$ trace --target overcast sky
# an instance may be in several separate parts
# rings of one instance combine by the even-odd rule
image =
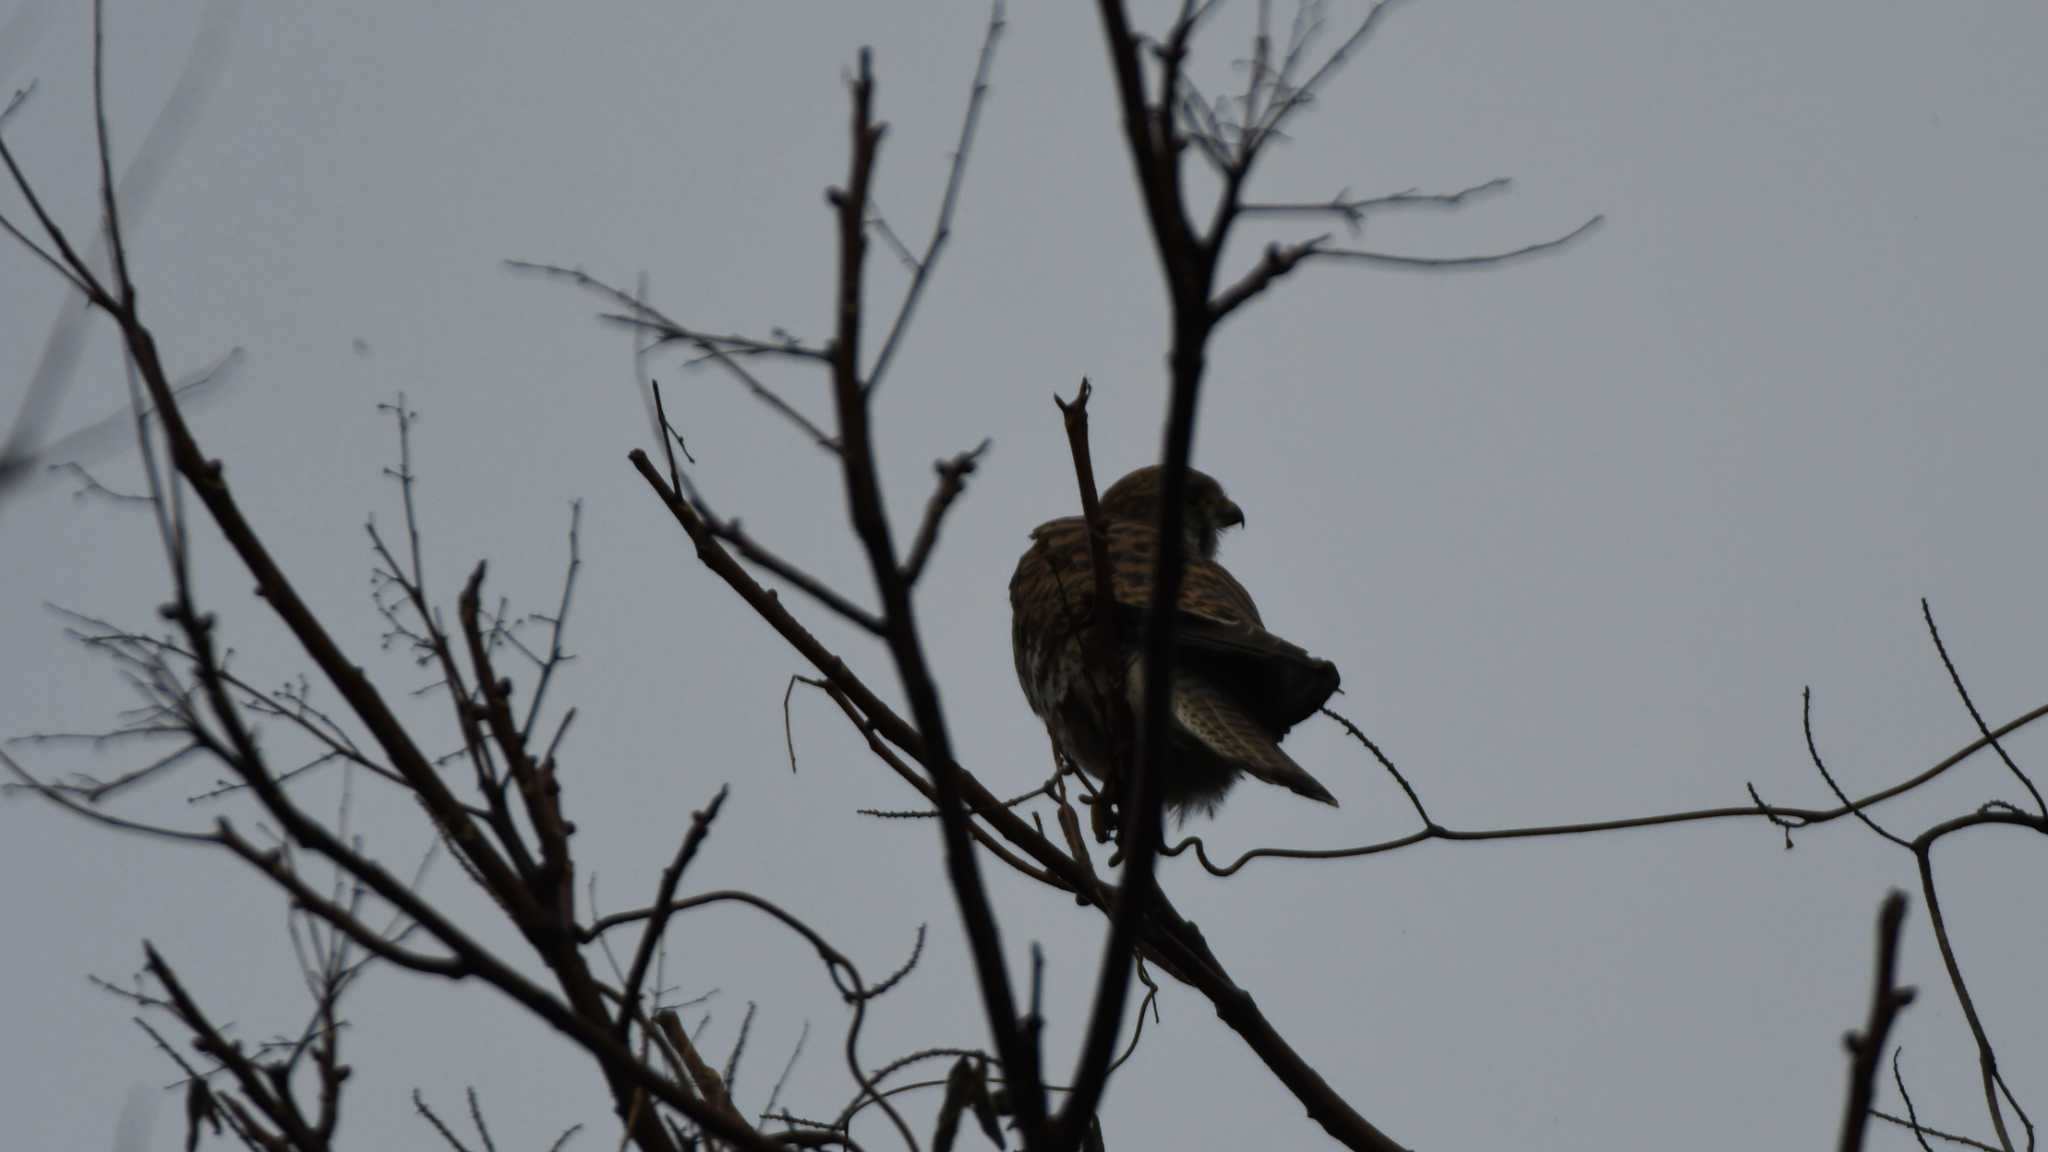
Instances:
[[[1905,779],[1974,736],[1918,617],[1924,595],[1989,721],[2043,702],[2043,356],[2048,12],[2039,5],[1438,0],[1403,5],[1274,153],[1254,192],[1265,200],[1456,188],[1507,175],[1515,186],[1454,214],[1374,217],[1361,244],[1438,256],[1519,245],[1607,213],[1606,226],[1563,253],[1505,270],[1442,276],[1310,267],[1226,325],[1214,345],[1196,456],[1248,513],[1222,552],[1276,630],[1340,664],[1347,710],[1404,768],[1440,820],[1461,827],[1540,824],[1768,800],[1827,803],[1800,736],[1800,688],[1812,685],[1819,747],[1854,792]],[[788,766],[781,693],[800,662],[706,570],[624,458],[649,441],[627,341],[574,289],[506,272],[506,257],[583,265],[703,328],[822,337],[831,324],[832,224],[821,192],[846,172],[846,69],[872,44],[887,135],[876,196],[906,237],[930,228],[987,14],[978,4],[423,4],[245,5],[205,108],[135,230],[132,260],[146,316],[179,371],[244,348],[242,370],[192,412],[254,522],[348,651],[400,699],[428,677],[380,643],[363,521],[397,522],[389,400],[412,405],[429,581],[447,608],[478,557],[516,610],[551,610],[577,498],[585,562],[557,702],[583,710],[563,753],[568,802],[601,911],[645,903],[691,812],[726,782],[733,795],[686,887],[749,886],[809,918],[871,974],[894,969],[924,921],[933,935],[914,980],[870,1017],[864,1057],[987,1041],[932,826],[856,815],[915,803],[824,699],[796,697]],[[1276,1023],[1363,1115],[1418,1148],[1814,1147],[1834,1139],[1846,1069],[1840,1036],[1864,1015],[1878,899],[1915,881],[1911,858],[1847,822],[1784,839],[1758,821],[1558,841],[1426,846],[1360,861],[1260,861],[1227,881],[1170,860],[1162,882]],[[949,251],[876,412],[891,509],[906,536],[941,457],[994,437],[919,597],[963,759],[999,794],[1031,788],[1049,756],[1013,677],[1005,586],[1030,527],[1075,505],[1053,394],[1092,377],[1097,468],[1109,477],[1156,457],[1165,388],[1163,303],[1088,4],[1015,5]],[[0,1106],[13,1148],[110,1149],[123,1122],[167,1150],[183,1135],[173,1069],[86,974],[125,981],[153,939],[212,1011],[251,1041],[296,1028],[304,1010],[278,895],[226,858],[107,834],[20,796],[0,804],[6,943],[0,950]],[[540,1149],[575,1122],[584,1151],[616,1146],[618,1131],[591,1066],[491,992],[378,970],[351,999],[346,1146],[434,1147],[407,1096],[415,1086],[450,1113],[474,1084],[503,1148]],[[113,667],[65,640],[49,602],[148,628],[167,587],[147,516],[48,480],[0,506],[0,734],[98,730],[131,703]],[[837,1048],[846,1012],[800,941],[716,909],[672,929],[669,984],[709,1000],[712,1051],[760,1004],[737,1092],[756,1109],[807,1020],[813,1032],[784,1098],[799,1113],[832,1114],[852,1090]],[[657,357],[711,503],[811,570],[869,599],[831,461],[725,379]],[[1173,986],[1103,1112],[1109,1148],[1318,1146],[1323,1136],[1198,996]],[[1947,841],[1938,857],[1948,920],[2011,1084],[2038,1119],[2048,1113],[2040,845],[1991,829]],[[38,83],[7,137],[68,225],[93,225],[87,22],[76,6],[13,0],[0,25],[0,92]],[[1288,742],[1343,808],[1248,786],[1199,831],[1216,849],[1362,844],[1415,826],[1398,790],[1321,720]],[[1923,993],[1894,1033],[1923,1119],[1988,1139],[1972,1047],[1915,894],[1903,962]],[[1012,962],[1046,948],[1049,1068],[1069,1068],[1097,959],[1100,917],[998,871],[993,882]],[[204,6],[112,3],[108,88],[116,149],[132,149],[172,87]],[[311,670],[205,531],[198,580],[249,678],[272,684]],[[63,298],[55,278],[18,249],[0,256],[0,411],[12,411]],[[1986,758],[1879,817],[1906,832],[2019,790]],[[354,817],[369,849],[406,868],[432,839],[415,806],[365,784]],[[126,390],[103,323],[55,422],[59,432],[118,409]],[[219,774],[194,764],[126,810],[191,825],[253,816],[242,802],[187,803]],[[1240,85],[1250,2],[1217,20],[1194,65],[1208,89]],[[881,648],[802,602],[801,613],[878,688],[896,685]],[[116,774],[144,752],[12,748],[40,771]],[[443,860],[428,890],[484,927],[493,909]],[[790,367],[771,379],[818,420],[829,416],[822,379]],[[442,702],[406,701],[430,744],[455,745]],[[110,486],[136,483],[132,448],[90,461]],[[870,291],[893,302],[907,277],[878,249]],[[331,808],[340,776],[307,780],[308,803]],[[2033,732],[2010,741],[2026,765],[2048,750]]]

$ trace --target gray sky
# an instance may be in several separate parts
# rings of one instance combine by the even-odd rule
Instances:
[[[1820,748],[1852,791],[1902,780],[1974,735],[1918,619],[1926,595],[1988,720],[2041,704],[2041,329],[2048,12],[2029,4],[1466,3],[1405,4],[1273,156],[1258,193],[1275,200],[1517,181],[1459,214],[1374,218],[1364,243],[1438,255],[1518,245],[1607,212],[1607,227],[1567,253],[1505,271],[1437,277],[1312,267],[1224,328],[1215,345],[1197,456],[1249,513],[1222,553],[1276,629],[1343,667],[1347,710],[1404,767],[1441,821],[1469,827],[1556,822],[1744,802],[1825,803],[1799,733],[1799,689],[1811,683]],[[986,1040],[932,829],[853,814],[913,802],[823,699],[795,701],[796,775],[785,761],[780,695],[799,662],[701,566],[623,457],[648,439],[625,340],[571,289],[506,273],[504,257],[567,262],[628,285],[644,269],[664,310],[709,329],[827,331],[833,254],[822,188],[845,178],[845,69],[872,43],[888,133],[877,194],[899,231],[921,238],[936,204],[986,13],[979,5],[405,4],[245,7],[212,99],[139,227],[132,255],[148,319],[181,369],[244,347],[244,370],[194,416],[255,522],[350,652],[398,696],[427,678],[379,642],[362,521],[396,524],[390,398],[413,405],[430,581],[448,606],[478,556],[517,609],[553,607],[571,499],[584,499],[584,569],[558,701],[583,709],[564,761],[579,850],[606,910],[644,902],[692,811],[725,781],[734,794],[688,886],[747,885],[807,916],[872,974],[897,966],[921,921],[933,935],[914,983],[872,1016],[863,1056]],[[1365,1116],[1417,1147],[1800,1147],[1832,1140],[1845,1072],[1840,1036],[1863,1016],[1878,898],[1914,878],[1910,858],[1846,822],[1783,841],[1765,824],[1731,823],[1554,842],[1427,846],[1365,861],[1257,863],[1229,881],[1172,860],[1163,882],[1280,1027]],[[1022,792],[1046,772],[1045,738],[1013,681],[1004,586],[1030,526],[1074,504],[1053,394],[1092,376],[1098,467],[1112,476],[1157,454],[1165,315],[1088,5],[1023,5],[1012,10],[952,246],[877,411],[889,496],[907,534],[939,457],[995,437],[919,599],[965,759],[997,793]],[[277,895],[228,860],[104,834],[19,797],[0,806],[7,917],[0,1104],[16,1148],[111,1148],[124,1108],[170,1149],[182,1122],[167,1063],[84,974],[124,980],[154,939],[214,1012],[251,1040],[296,1027],[303,1011]],[[431,1147],[408,1090],[454,1111],[475,1084],[503,1147],[540,1148],[578,1121],[584,1150],[618,1139],[593,1070],[488,992],[378,971],[355,993],[344,1139],[354,1147]],[[46,483],[0,510],[0,732],[103,728],[127,701],[111,667],[65,641],[45,601],[146,626],[166,587],[146,518]],[[659,359],[713,505],[843,588],[866,587],[830,462],[725,379]],[[1197,996],[1173,987],[1103,1114],[1111,1148],[1315,1146],[1322,1136]],[[756,1108],[806,1019],[814,1031],[785,1098],[830,1113],[852,1090],[836,1050],[845,1012],[801,943],[715,909],[674,928],[669,978],[682,995],[717,990],[708,1045],[722,1052],[749,1000],[761,1002],[738,1093]],[[1942,848],[1943,905],[2011,1083],[2038,1118],[2048,1112],[2048,1044],[2036,984],[2048,920],[2015,878],[2041,858],[2019,834],[1982,831]],[[1344,802],[1333,811],[1249,786],[1200,831],[1216,849],[1361,844],[1414,826],[1397,790],[1330,725],[1312,723],[1288,745]],[[0,53],[0,90],[40,85],[7,134],[69,225],[92,224],[86,22],[52,4],[38,40]],[[1924,991],[1895,1034],[1923,1118],[1987,1137],[1971,1046],[1915,895],[1905,974]],[[1069,1067],[1097,957],[1099,917],[1000,874],[994,882],[1012,960],[1047,948],[1050,1068]],[[108,51],[116,146],[132,148],[172,83],[202,6],[115,4]],[[199,581],[252,679],[278,683],[306,668],[206,532]],[[11,410],[62,295],[19,251],[0,257],[0,399]],[[1905,831],[2018,791],[1989,759],[1881,816]],[[406,865],[431,837],[416,808],[366,785],[355,818],[370,847]],[[57,421],[65,429],[115,409],[125,390],[103,325]],[[133,812],[201,824],[245,804],[187,805],[216,775],[199,767],[136,798]],[[1249,3],[1219,21],[1196,68],[1212,90],[1238,85]],[[882,650],[802,610],[877,687],[895,684]],[[491,910],[444,860],[429,889],[482,926]],[[15,748],[42,770],[114,772],[136,760]],[[773,379],[822,421],[823,381],[790,369]],[[891,302],[906,278],[878,252],[870,289]],[[438,700],[407,713],[454,746]],[[116,487],[138,475],[130,451],[97,464]]]

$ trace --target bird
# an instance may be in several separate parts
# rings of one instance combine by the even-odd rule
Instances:
[[[1162,800],[1178,821],[1197,811],[1209,816],[1244,774],[1336,807],[1336,798],[1279,746],[1290,728],[1319,710],[1340,685],[1337,666],[1266,630],[1252,596],[1215,558],[1221,532],[1244,524],[1244,514],[1212,476],[1189,469],[1184,496],[1185,566],[1179,601]],[[1158,550],[1157,517],[1164,472],[1156,466],[1137,469],[1113,483],[1099,499],[1117,624],[1117,666],[1102,669],[1090,632],[1098,602],[1086,521],[1081,515],[1054,519],[1035,527],[1010,583],[1013,650],[1020,685],[1033,711],[1044,721],[1058,751],[1098,780],[1117,777],[1109,708],[1120,676],[1132,716],[1141,710],[1145,672],[1139,646]]]

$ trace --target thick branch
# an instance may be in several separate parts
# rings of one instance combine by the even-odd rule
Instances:
[[[2002,809],[1988,809],[1939,823],[1917,836],[1911,845],[1917,860],[1922,892],[1947,974],[1978,1050],[1981,1080],[1988,1113],[2000,1143],[2007,1152],[2013,1152],[2014,1144],[2008,1130],[2000,1100],[2003,1083],[1992,1044],[1963,975],[1942,910],[1933,870],[1932,849],[1941,838],[1963,829],[1992,824],[2017,825],[2048,836],[2048,819]],[[2030,1121],[2028,1147],[2033,1145]]]
[[[1106,606],[1116,603],[1107,548],[1107,528],[1100,510],[1098,485],[1094,473],[1088,430],[1087,404],[1092,396],[1092,384],[1085,377],[1071,402],[1054,395],[1055,403],[1060,409],[1074,467],[1084,521],[1088,529],[1095,604]],[[1104,610],[1094,614],[1090,637],[1095,668],[1112,669],[1122,665],[1115,655],[1121,643],[1116,612]],[[1119,701],[1125,699],[1121,684],[1106,697]],[[1128,738],[1129,717],[1123,717],[1121,737]]]
[[[1863,1145],[1886,1039],[1899,1011],[1914,1001],[1915,989],[1896,985],[1898,943],[1907,903],[1904,892],[1892,890],[1881,906],[1878,928],[1877,966],[1869,1011],[1862,1031],[1849,1033],[1844,1039],[1851,1056],[1849,1086],[1838,1146],[1839,1152],[1859,1152]]]
[[[872,115],[874,85],[869,52],[862,50],[854,83],[850,170],[847,184],[830,195],[838,215],[839,250],[837,324],[833,347],[833,386],[850,519],[863,545],[882,605],[886,637],[934,774],[949,876],[969,942],[988,1021],[997,1049],[1013,1078],[1013,1100],[1027,1147],[1037,1147],[1044,1122],[1044,1102],[1036,1051],[1021,1032],[997,924],[982,882],[968,824],[937,689],[922,648],[908,585],[898,560],[875,471],[867,392],[859,373],[867,210],[870,183],[883,131]]]

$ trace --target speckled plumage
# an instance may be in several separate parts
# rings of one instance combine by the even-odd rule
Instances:
[[[1171,811],[1212,810],[1242,773],[1333,805],[1337,801],[1278,746],[1288,729],[1317,710],[1338,687],[1337,668],[1266,631],[1250,594],[1214,559],[1218,532],[1243,521],[1242,513],[1207,474],[1190,471],[1186,502],[1187,560],[1180,597],[1165,800]],[[1103,693],[1114,689],[1116,671],[1124,671],[1126,695],[1134,712],[1142,698],[1143,670],[1137,646],[1158,550],[1155,520],[1160,474],[1147,467],[1118,480],[1102,497],[1113,598],[1119,615],[1122,669],[1090,669],[1088,647],[1096,599],[1086,524],[1080,516],[1052,520],[1035,528],[1009,588],[1013,610],[1013,650],[1021,686],[1031,706],[1074,762],[1100,778],[1112,764]]]

